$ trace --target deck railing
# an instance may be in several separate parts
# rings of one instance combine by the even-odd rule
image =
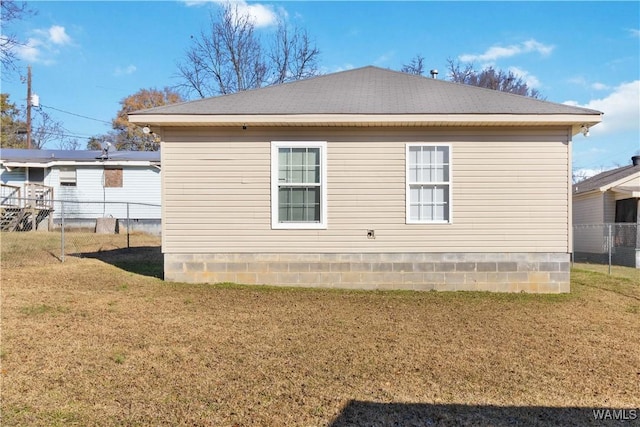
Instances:
[[[25,183],[25,196],[27,200],[27,207],[34,207],[38,209],[53,209],[53,188],[48,186],[32,183]]]
[[[5,184],[0,184],[0,205],[6,207],[21,207],[22,202],[21,193],[21,187]]]

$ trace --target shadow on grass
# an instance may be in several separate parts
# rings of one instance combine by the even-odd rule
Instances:
[[[542,426],[633,425],[640,420],[640,411],[636,408],[614,408],[536,407],[518,406],[506,407],[486,405],[438,404],[411,404],[350,401],[339,415],[329,426],[334,427],[361,426],[497,426]]]
[[[136,247],[84,253],[76,254],[81,257],[96,259],[115,266],[123,270],[137,274],[163,279],[163,258],[160,246],[146,246],[142,247]]]

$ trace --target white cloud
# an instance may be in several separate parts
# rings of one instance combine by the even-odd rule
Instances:
[[[630,29],[628,30],[631,35],[635,37],[640,37],[640,30],[638,29]]]
[[[566,101],[564,104],[584,107],[604,112],[602,122],[593,128],[591,134],[610,134],[615,132],[628,131],[636,131],[640,135],[640,122],[637,117],[640,117],[640,80],[627,83],[623,83],[613,89],[613,91],[606,97],[589,101],[586,105],[581,105],[574,101]]]
[[[511,57],[522,54],[536,52],[544,56],[548,55],[553,51],[554,47],[553,45],[545,45],[533,39],[531,39],[522,43],[503,47],[504,46],[492,46],[483,53],[479,54],[464,54],[459,56],[459,59],[464,62],[473,62],[477,61],[484,62],[491,62],[503,58]]]
[[[42,41],[41,43],[38,39],[29,38],[25,44],[17,45],[14,48],[17,57],[26,61],[36,63],[40,62]]]
[[[611,90],[613,88],[605,83],[600,82],[596,82],[590,83],[582,76],[574,76],[576,77],[569,78],[566,82],[573,84],[586,88],[599,91]]]
[[[55,58],[59,53],[59,47],[72,44],[73,40],[66,32],[65,27],[54,25],[47,29],[37,29],[33,31],[35,37],[30,37],[24,45],[15,46],[14,50],[18,58],[33,63],[39,63],[47,65],[51,65],[55,62]]]
[[[517,67],[509,67],[508,70],[513,73],[517,77],[518,77],[524,81],[529,88],[541,88],[541,83],[537,77],[533,75],[531,75],[528,71],[521,69]]]
[[[115,76],[129,75],[134,73],[137,69],[138,68],[134,65],[129,65],[123,68],[117,66],[115,70],[114,73]]]
[[[271,6],[257,3],[248,4],[245,0],[236,0],[231,2],[232,6],[237,7],[238,15],[247,15],[251,17],[254,23],[257,28],[271,26],[277,24],[278,16]],[[200,6],[213,3],[213,4],[224,5],[228,4],[229,0],[185,0],[184,4],[189,7],[194,6]]]
[[[71,43],[71,38],[66,32],[64,27],[55,25],[49,28],[49,40],[53,43],[59,45],[65,45]]]

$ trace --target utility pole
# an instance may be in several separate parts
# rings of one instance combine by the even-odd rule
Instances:
[[[31,67],[29,64],[28,68],[27,83],[27,111],[26,118],[27,146],[28,150],[32,148],[31,139],[31,109],[32,105],[31,101],[32,95],[31,90],[32,92],[32,78]]]

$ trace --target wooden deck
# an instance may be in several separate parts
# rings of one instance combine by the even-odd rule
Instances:
[[[27,183],[22,187],[0,184],[0,230],[9,232],[16,231],[33,231],[37,230],[38,225],[45,220],[49,220],[49,229],[51,229],[53,219],[52,214],[54,210],[53,201],[53,188],[45,185],[31,183]]]

